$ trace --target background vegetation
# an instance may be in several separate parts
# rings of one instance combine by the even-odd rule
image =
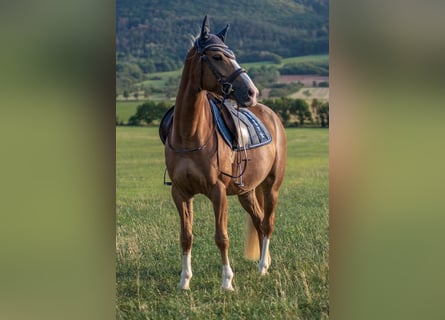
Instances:
[[[266,99],[262,102],[276,112],[286,127],[296,126],[297,127],[321,127],[325,128],[329,127],[329,102],[312,99],[310,105],[305,99],[278,98],[274,99]],[[160,121],[165,113],[173,104],[172,102],[159,101],[161,102],[149,101],[142,103],[134,101],[132,102],[121,102],[117,103],[116,125],[142,126],[151,125],[159,125]]]
[[[210,7],[207,1],[201,0],[187,1],[171,0],[156,1],[138,0],[117,0],[116,53],[116,73],[118,90],[122,90],[147,79],[147,75],[156,72],[176,70],[181,67],[186,53],[191,45],[191,38],[199,32],[203,16],[207,13],[211,20],[212,29],[217,32],[229,22],[231,26],[227,40],[228,45],[234,48],[240,63],[260,61],[280,62],[282,58],[318,54],[327,54],[329,29],[328,20],[329,0],[285,0],[277,1],[255,0],[229,0],[213,3]]]
[[[162,185],[164,165],[163,147],[155,127],[127,127],[117,127],[116,143],[117,223],[116,248],[117,313],[117,319],[324,319],[328,319],[329,311],[328,286],[328,131],[321,129],[287,129],[288,153],[286,176],[282,186],[276,216],[276,227],[271,244],[272,265],[268,276],[260,277],[257,271],[257,263],[243,259],[243,239],[245,212],[234,197],[229,197],[229,234],[231,242],[230,257],[235,273],[234,286],[236,290],[233,294],[219,290],[221,267],[219,252],[213,240],[214,220],[210,201],[199,195],[195,200],[195,213],[193,259],[194,275],[189,293],[180,291],[176,288],[181,270],[181,252],[179,242],[179,219],[170,194],[170,188]]]
[[[263,1],[230,0],[209,6],[207,1],[175,1],[117,0],[116,69],[117,90],[116,95],[116,158],[117,223],[116,246],[117,316],[121,319],[231,319],[281,318],[298,319],[327,319],[329,313],[328,276],[328,131],[321,129],[293,129],[289,127],[329,127],[329,103],[327,99],[317,99],[310,90],[329,86],[328,25],[328,0]],[[243,234],[245,213],[234,197],[229,199],[230,212],[229,229],[231,240],[231,263],[236,274],[233,293],[221,292],[219,288],[221,268],[219,254],[213,240],[214,221],[210,202],[199,194],[195,199],[195,216],[192,291],[183,292],[176,289],[181,269],[178,216],[171,199],[169,188],[162,185],[164,165],[163,147],[158,137],[158,124],[163,115],[173,103],[178,87],[184,57],[191,44],[191,36],[199,32],[202,16],[209,14],[213,30],[218,31],[228,23],[232,24],[227,43],[234,49],[238,59],[261,91],[261,100],[277,113],[285,125],[288,138],[288,160],[286,177],[277,211],[276,231],[271,246],[273,263],[268,277],[258,277],[256,263],[243,259]],[[294,79],[293,75],[307,75],[308,79]],[[290,97],[302,92],[303,97]]]
[[[261,93],[268,92],[268,97],[282,97],[298,92],[303,86],[298,80],[292,81],[283,81],[281,75],[287,75],[316,76],[324,76],[324,79],[303,85],[307,87],[329,87],[329,83],[326,78],[329,74],[329,56],[326,54],[285,58],[280,60],[280,62],[266,60],[243,63],[242,66],[247,70],[249,75],[253,80]],[[177,92],[182,71],[182,68],[171,71],[150,73],[144,75],[143,80],[135,82],[129,82],[123,87],[118,80],[116,97],[118,101],[150,100],[173,100]],[[117,75],[119,81],[119,72]]]

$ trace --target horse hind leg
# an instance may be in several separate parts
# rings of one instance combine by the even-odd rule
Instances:
[[[191,262],[191,252],[193,237],[192,233],[193,219],[193,198],[187,197],[182,196],[182,193],[173,186],[172,189],[172,195],[180,217],[181,225],[181,232],[180,236],[182,249],[182,270],[179,283],[177,288],[184,290],[190,290],[190,281],[193,275],[192,271]]]
[[[263,188],[264,204],[264,218],[262,222],[262,229],[264,233],[264,236],[262,240],[262,248],[260,261],[258,267],[259,271],[261,275],[267,274],[269,268],[271,263],[270,251],[269,250],[270,239],[272,234],[274,230],[275,216],[275,209],[278,199],[278,188],[271,187],[273,188]]]

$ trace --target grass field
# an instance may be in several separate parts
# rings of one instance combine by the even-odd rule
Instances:
[[[328,101],[329,99],[329,88],[305,88],[289,96],[290,98],[295,99],[305,99],[307,100],[309,105],[310,105],[310,101],[313,99],[323,100]],[[311,94],[308,96],[304,95],[306,90],[307,91]]]
[[[127,122],[131,116],[135,115],[137,110],[138,106],[144,103],[144,101],[116,101],[116,114],[117,118],[121,121]]]
[[[229,214],[230,258],[235,274],[234,282],[235,292],[224,292],[220,290],[221,265],[219,251],[214,243],[214,218],[210,202],[203,196],[195,197],[194,243],[192,253],[193,278],[190,291],[181,291],[177,289],[181,268],[181,251],[179,241],[179,218],[170,196],[170,187],[163,186],[164,159],[162,146],[155,127],[117,127],[116,173],[117,193],[116,277],[117,285],[117,319],[327,319],[329,314],[328,283],[328,131],[324,129],[287,129],[288,145],[288,159],[286,177],[281,189],[280,200],[277,208],[275,229],[270,246],[272,259],[269,275],[261,278],[257,272],[257,263],[245,260],[243,256],[244,212],[234,196],[229,198]]]
[[[245,63],[241,63],[241,66],[246,69],[253,68],[251,67],[270,66],[281,67],[289,63],[313,62],[326,62],[330,59],[328,54],[322,54],[320,55],[312,55],[284,58],[282,59],[281,64],[276,64],[272,62],[268,61],[258,62]]]

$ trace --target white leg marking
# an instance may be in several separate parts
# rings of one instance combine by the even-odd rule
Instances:
[[[182,260],[182,269],[180,281],[178,285],[179,288],[183,290],[189,290],[190,281],[192,277],[191,258],[191,253],[183,255]]]
[[[229,263],[228,265],[223,265],[222,272],[222,288],[226,290],[233,291],[234,291],[234,289],[232,285],[232,280],[234,275]]]
[[[258,269],[261,275],[263,275],[267,274],[269,266],[270,266],[270,261],[269,244],[270,240],[266,237],[263,238],[263,243],[262,247],[261,258],[258,267]]]

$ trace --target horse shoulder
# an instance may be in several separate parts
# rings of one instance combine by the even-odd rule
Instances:
[[[275,135],[274,134],[273,132],[284,131],[284,129],[281,121],[277,114],[269,107],[266,105],[259,103],[258,103],[254,106],[249,108],[263,123],[271,133],[271,134]]]

